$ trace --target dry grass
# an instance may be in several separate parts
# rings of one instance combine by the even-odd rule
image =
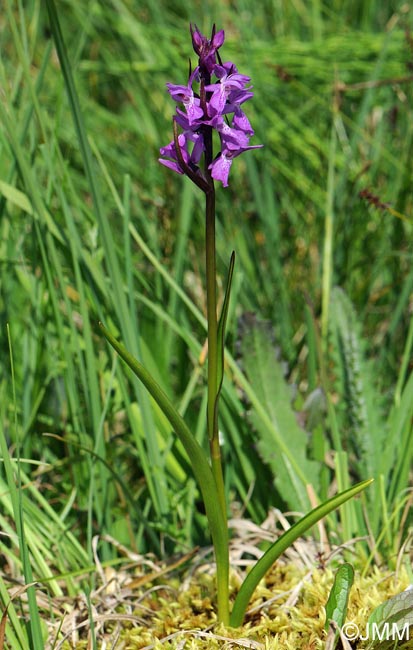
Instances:
[[[325,647],[326,635],[324,631],[325,613],[324,606],[334,579],[334,561],[352,553],[352,544],[331,550],[310,539],[297,542],[266,577],[257,590],[249,608],[246,624],[240,629],[226,629],[216,623],[215,606],[214,566],[210,549],[201,549],[166,564],[120,549],[130,562],[126,569],[103,568],[95,555],[98,586],[90,596],[90,607],[85,594],[79,593],[75,599],[67,596],[50,600],[44,591],[39,590],[38,599],[48,637],[47,650],[93,649],[92,637],[96,638],[96,647],[107,650],[177,650],[227,648],[252,648],[262,650],[314,650]],[[363,632],[370,612],[383,601],[406,588],[409,582],[407,575],[402,569],[395,573],[375,568],[364,578],[357,576],[351,595],[348,616]],[[262,552],[258,546],[271,539],[277,524],[289,525],[281,514],[275,510],[261,527],[241,519],[231,521],[235,533],[231,549],[232,573],[231,586],[234,593],[247,568]],[[24,599],[24,593],[17,597]]]

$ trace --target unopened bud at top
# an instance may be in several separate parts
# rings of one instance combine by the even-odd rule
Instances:
[[[215,23],[212,29],[211,38],[209,39],[200,32],[196,26],[191,24],[190,29],[192,38],[192,42],[195,53],[199,56],[199,66],[202,74],[205,70],[210,76],[216,63],[216,54],[218,49],[223,45],[225,38],[224,30],[216,31]]]

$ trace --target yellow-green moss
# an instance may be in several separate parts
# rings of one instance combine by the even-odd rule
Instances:
[[[326,635],[324,631],[325,615],[324,607],[334,579],[334,570],[330,568],[309,570],[292,564],[286,565],[280,564],[275,566],[258,588],[249,608],[250,612],[244,626],[238,629],[226,629],[221,625],[217,625],[214,607],[214,580],[212,574],[199,571],[191,576],[187,583],[176,577],[159,584],[146,585],[139,591],[128,596],[128,603],[136,603],[131,612],[136,618],[136,622],[109,623],[97,633],[98,648],[109,647],[118,650],[142,650],[147,647],[156,650],[212,650],[220,648],[252,648],[258,650],[315,650],[324,648]],[[373,569],[367,577],[356,576],[350,599],[347,620],[355,623],[363,635],[370,612],[382,602],[405,589],[409,583],[407,574],[402,570],[397,577],[389,572]],[[87,647],[82,641],[75,646],[78,650]],[[66,650],[74,648],[69,644],[61,646]],[[356,643],[353,647],[362,648],[362,642]]]

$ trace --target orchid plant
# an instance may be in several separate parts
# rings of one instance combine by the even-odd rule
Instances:
[[[364,489],[372,481],[364,481],[326,501],[308,513],[275,541],[254,566],[242,584],[231,608],[229,589],[229,541],[223,471],[218,426],[218,408],[224,373],[224,345],[226,324],[235,259],[235,253],[231,255],[223,304],[218,318],[215,234],[215,181],[219,181],[226,188],[233,159],[248,150],[260,148],[264,145],[248,145],[254,132],[243,108],[245,102],[253,97],[250,77],[240,73],[232,61],[223,62],[218,51],[224,43],[225,35],[223,29],[217,32],[214,25],[210,39],[203,35],[196,26],[191,26],[192,46],[198,57],[198,65],[189,71],[188,84],[176,85],[168,82],[167,88],[171,97],[178,105],[173,121],[173,140],[160,150],[162,164],[179,174],[187,176],[205,195],[205,248],[208,342],[207,412],[206,421],[209,444],[209,455],[201,446],[169,398],[149,373],[101,323],[101,328],[105,337],[143,383],[166,416],[187,453],[203,499],[215,554],[218,621],[236,627],[242,624],[251,595],[261,579],[280,555],[300,536],[324,516]],[[218,134],[219,149],[214,156],[214,131]]]

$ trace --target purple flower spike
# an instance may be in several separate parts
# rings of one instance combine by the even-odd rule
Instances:
[[[168,145],[160,149],[162,164],[178,173],[186,175],[205,192],[213,191],[213,180],[221,181],[224,187],[228,186],[228,178],[233,159],[245,151],[262,147],[262,145],[249,146],[249,140],[254,135],[254,131],[246,115],[240,106],[253,97],[250,77],[239,73],[237,67],[231,61],[222,63],[217,51],[224,43],[225,35],[223,30],[216,32],[214,24],[210,40],[202,34],[197,27],[191,25],[191,32],[193,47],[199,58],[198,65],[190,75],[186,85],[166,84],[169,93],[173,100],[182,105],[184,109],[177,107],[174,126],[175,140]],[[218,132],[221,150],[214,158],[212,131]],[[203,157],[203,172],[200,166],[200,162]],[[177,127],[183,132],[178,135]]]

